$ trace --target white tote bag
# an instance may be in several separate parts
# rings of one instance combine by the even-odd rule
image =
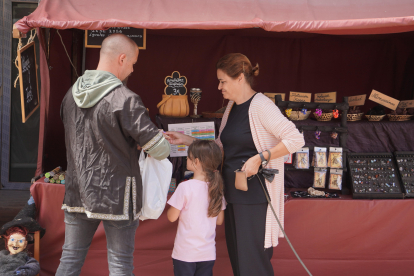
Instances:
[[[145,158],[144,150],[140,153],[139,164],[141,173],[143,190],[142,197],[142,207],[139,219],[141,220],[152,219],[158,219],[165,207],[167,200],[167,195],[168,193],[172,175],[172,163],[166,158],[160,161],[148,156]]]

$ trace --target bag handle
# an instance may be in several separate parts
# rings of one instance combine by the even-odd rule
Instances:
[[[160,102],[157,104],[157,108],[160,108],[164,103],[165,105],[165,102],[169,100],[171,97],[171,95],[169,95],[169,96],[165,98]]]

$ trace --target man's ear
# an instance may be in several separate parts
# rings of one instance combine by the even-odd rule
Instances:
[[[119,56],[118,60],[120,65],[121,65],[125,62],[126,58],[126,54],[123,54],[119,55]]]

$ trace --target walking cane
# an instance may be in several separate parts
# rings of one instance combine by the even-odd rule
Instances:
[[[312,275],[303,262],[295,250],[293,246],[287,236],[279,220],[271,203],[271,201],[263,183],[258,175],[256,175],[260,182],[266,197],[268,203],[276,219],[278,224],[284,235],[289,245],[299,261],[308,274],[308,275],[312,276]],[[279,174],[279,170],[275,169],[271,169],[261,168],[258,173],[262,174],[264,178],[268,180],[271,184],[275,176],[275,174]],[[270,152],[269,154],[269,160],[270,158]]]

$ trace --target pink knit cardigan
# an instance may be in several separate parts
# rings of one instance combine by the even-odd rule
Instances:
[[[271,149],[281,142],[285,145],[289,152],[293,153],[304,146],[304,137],[297,129],[293,123],[283,116],[278,107],[267,97],[259,92],[253,99],[249,108],[249,118],[250,126],[255,146],[258,152],[262,152],[267,149]],[[284,225],[284,159],[281,157],[270,161],[267,167],[280,170],[279,172],[271,183],[266,180],[266,184],[272,203],[274,209],[282,225]],[[267,211],[265,241],[264,248],[274,247],[278,245],[278,237],[284,237],[284,236],[269,206]],[[222,132],[227,122],[229,114],[234,102],[230,101],[223,116],[218,138],[216,142],[222,150],[223,147],[220,138]]]

